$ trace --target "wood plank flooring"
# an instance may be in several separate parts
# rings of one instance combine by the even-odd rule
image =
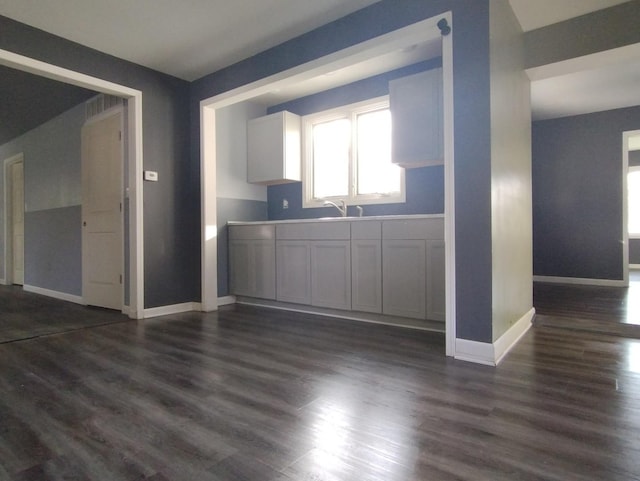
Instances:
[[[570,329],[635,338],[640,338],[640,271],[631,271],[629,288],[576,285],[568,285],[534,282],[534,306],[536,310],[536,321],[537,325]]]
[[[0,480],[141,480],[164,481],[199,480],[234,481],[559,480],[640,480],[640,341],[539,326],[534,327],[496,369],[445,358],[443,335],[238,305],[212,314],[192,313],[92,327],[0,345]]]

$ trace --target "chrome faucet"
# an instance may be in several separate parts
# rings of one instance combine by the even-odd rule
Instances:
[[[341,206],[340,206],[335,203],[331,201],[325,201],[323,205],[326,206],[330,206],[328,205],[335,207],[340,213],[341,217],[346,217],[347,215],[347,208],[346,204],[344,200],[341,200]]]

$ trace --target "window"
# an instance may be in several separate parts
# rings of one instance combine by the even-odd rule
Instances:
[[[381,203],[405,202],[404,169],[391,163],[391,117],[388,97],[384,97],[310,115],[303,117],[304,167],[304,207],[315,207],[322,206],[325,200],[344,200],[347,205]]]
[[[628,203],[628,232],[630,237],[635,238],[640,238],[640,166],[633,166],[635,167],[630,167],[627,175]]]

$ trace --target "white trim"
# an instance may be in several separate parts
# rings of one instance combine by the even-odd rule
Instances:
[[[629,268],[632,269],[640,269],[640,264],[629,264]]]
[[[148,308],[144,310],[144,318],[150,318],[155,317],[175,314],[187,312],[197,311],[201,311],[201,304],[196,302],[188,302],[184,303],[157,307],[152,308]]]
[[[463,339],[456,339],[455,352],[455,359],[470,362],[491,366],[495,366],[494,353],[494,349],[493,345],[489,343],[485,343]]]
[[[454,144],[453,79],[453,35],[442,36],[437,26],[438,21],[445,18],[452,26],[452,12],[448,12],[420,21],[303,64],[200,101],[201,182],[202,228],[201,234],[202,244],[201,270],[202,274],[202,297],[203,311],[215,310],[217,306],[217,242],[216,193],[215,110],[254,98],[277,89],[338,70],[349,65],[429,40],[442,39],[443,73],[445,191],[446,319],[446,355],[454,357],[456,345],[456,328],[455,235]]]
[[[620,280],[598,279],[568,277],[546,276],[533,275],[533,282],[540,282],[560,284],[584,285],[610,287],[624,287],[628,286],[628,281]]]
[[[621,181],[622,193],[622,248],[623,276],[624,286],[629,286],[629,245],[628,218],[628,183],[629,161],[629,146],[630,138],[636,136],[640,135],[640,130],[622,132],[622,139],[622,177]]]
[[[457,317],[456,304],[456,264],[455,193],[454,137],[454,112],[453,35],[451,34],[442,37],[443,103],[444,163],[444,172],[445,194],[444,203],[445,276],[446,285],[445,290],[445,345],[446,355],[454,357],[456,353],[456,321]],[[453,28],[452,12],[448,12],[444,16],[448,21],[449,25]]]
[[[142,180],[143,158],[142,105],[142,92],[138,90],[40,61],[5,50],[0,49],[0,65],[31,73],[43,77],[63,82],[103,93],[122,97],[128,99],[128,111],[129,184],[127,188],[130,208],[129,250],[130,266],[130,297],[129,316],[134,319],[143,317],[144,299],[144,247],[143,206],[143,187]]]
[[[535,309],[532,308],[509,328],[508,330],[493,343],[494,349],[494,359],[496,365],[500,363],[504,357],[518,342],[528,331],[532,325],[532,321],[535,315]]]
[[[217,305],[219,306],[235,304],[236,302],[236,296],[232,295],[228,295],[228,296],[219,297],[217,300]]]
[[[5,278],[0,278],[0,285],[7,285],[6,280]]]
[[[53,298],[70,302],[83,305],[85,304],[82,297],[77,295],[74,295],[66,293],[25,284],[23,287],[24,291],[33,293]]]
[[[456,359],[491,366],[496,366],[503,360],[506,355],[518,342],[527,332],[531,328],[535,310],[532,308],[509,328],[505,333],[492,344],[462,339],[456,339]]]
[[[11,165],[19,163],[24,163],[24,153],[20,153],[3,160],[3,165],[4,213],[4,247],[3,251],[4,263],[4,271],[5,279],[3,284],[10,285],[13,283],[13,236],[12,231],[13,227],[12,210],[13,198],[12,190],[9,189],[10,183],[8,172]],[[24,173],[23,175],[23,183],[24,181]]]

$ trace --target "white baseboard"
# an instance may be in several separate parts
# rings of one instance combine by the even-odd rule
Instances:
[[[536,282],[557,283],[562,284],[588,285],[592,286],[615,287],[626,287],[626,283],[622,280],[596,279],[586,278],[562,277],[548,276],[543,276],[533,275],[533,281]]]
[[[219,297],[217,300],[217,305],[220,306],[228,305],[237,303],[236,302],[236,296],[230,295],[229,296]]]
[[[67,301],[78,304],[84,305],[83,297],[79,296],[70,294],[48,289],[38,287],[25,284],[23,286],[23,290],[29,292],[38,294],[62,300]]]
[[[455,359],[492,366],[495,366],[493,345],[489,343],[485,343],[457,338],[455,342]]]
[[[0,281],[0,285],[7,285],[6,279],[5,278],[1,278]]]
[[[535,315],[535,309],[532,308],[514,324],[501,336],[493,343],[494,351],[494,357],[496,365],[499,364],[504,357],[518,342],[532,326],[532,321]]]
[[[640,264],[630,264],[629,267],[631,269],[640,269]]]
[[[502,336],[493,343],[486,343],[461,339],[456,339],[455,348],[455,359],[492,366],[497,366],[505,356],[517,343],[532,325],[532,320],[536,311],[532,308],[506,331]]]
[[[155,317],[194,311],[201,311],[201,304],[194,302],[189,302],[185,303],[150,308],[144,309],[143,316],[145,319]]]

